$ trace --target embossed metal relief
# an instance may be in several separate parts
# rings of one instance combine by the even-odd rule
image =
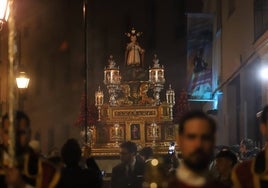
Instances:
[[[160,140],[161,138],[161,129],[159,125],[155,124],[156,125],[150,124],[152,125],[147,125],[146,128],[146,140],[149,141]]]
[[[123,140],[124,136],[124,128],[118,124],[113,124],[115,125],[111,127],[110,130],[110,141],[118,141]]]
[[[126,140],[130,140],[136,142],[144,142],[145,136],[144,126],[144,122],[142,121],[128,121],[130,122],[126,122]]]
[[[130,130],[131,140],[140,140],[141,136],[140,124],[131,124],[130,126]]]
[[[165,131],[165,140],[175,140],[176,134],[176,130],[174,125],[168,125],[164,127]]]
[[[114,110],[113,113],[113,117],[126,117],[131,116],[148,117],[156,117],[157,113],[157,110],[155,109],[129,109],[127,110]]]

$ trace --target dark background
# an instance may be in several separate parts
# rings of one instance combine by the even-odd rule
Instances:
[[[165,91],[170,83],[178,96],[181,89],[186,87],[186,12],[201,12],[203,4],[201,0],[117,0],[88,0],[88,27],[85,31],[82,11],[83,0],[22,0],[15,1],[18,48],[18,59],[17,64],[24,66],[31,79],[22,110],[29,114],[32,122],[33,132],[33,138],[40,140],[45,152],[55,146],[59,146],[69,137],[79,137],[79,129],[74,129],[73,127],[83,108],[83,101],[81,97],[84,91],[85,54],[88,55],[89,74],[88,79],[88,97],[90,105],[94,105],[94,96],[98,86],[107,93],[103,80],[103,71],[108,62],[109,55],[113,55],[116,62],[120,67],[124,66],[125,47],[129,40],[125,35],[132,27],[144,33],[138,40],[140,44],[145,50],[145,59],[144,66],[148,69],[152,64],[153,55],[157,54],[161,65],[165,66],[165,73],[166,83],[161,98],[165,98]],[[8,30],[4,29],[0,39],[7,42]],[[84,44],[85,32],[88,37],[88,46],[85,53],[85,48]],[[1,55],[2,64],[8,64],[7,60]],[[3,113],[7,108],[7,102],[3,102],[4,106]],[[1,98],[9,101],[7,95]],[[104,102],[108,102],[107,94]]]

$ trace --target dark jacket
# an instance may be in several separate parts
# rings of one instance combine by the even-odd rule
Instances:
[[[93,171],[89,169],[83,169],[78,166],[74,166],[76,167],[67,167],[62,169],[61,173],[61,177],[59,182],[57,186],[57,188],[100,188],[100,185],[96,177],[95,171]]]
[[[131,173],[131,175],[128,175],[126,170],[126,166],[122,163],[119,164],[112,169],[112,175],[111,184],[111,188],[142,188],[143,179],[144,171],[144,166],[145,168],[144,162],[140,161],[141,160],[136,160],[136,164],[135,162],[134,168]]]
[[[268,187],[268,183],[267,176],[266,171],[267,173],[266,165],[265,152],[267,152],[266,150],[261,152],[255,157],[250,160],[245,161],[236,165],[233,170],[232,173],[232,179],[234,187],[239,187],[248,188],[259,187],[264,188]]]
[[[7,150],[5,146],[1,144],[0,145],[0,188],[7,188],[7,186],[5,182],[5,168],[4,163],[4,159],[3,155],[4,157],[4,152],[7,152]]]

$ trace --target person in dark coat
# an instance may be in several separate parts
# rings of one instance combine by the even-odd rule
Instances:
[[[139,154],[141,157],[145,162],[145,168],[144,177],[143,188],[148,188],[152,187],[151,183],[153,183],[159,188],[161,188],[166,187],[168,180],[168,178],[165,172],[165,164],[163,163],[163,159],[159,157],[157,159],[154,155],[153,150],[153,148],[148,146],[143,148],[142,148],[139,153]]]
[[[14,125],[15,141],[16,147],[14,148],[15,154],[15,159],[11,158],[9,153],[6,149],[2,150],[5,154],[1,161],[3,162],[1,166],[5,168],[4,174],[7,187],[43,187],[54,188],[59,180],[60,175],[60,171],[56,167],[45,160],[30,147],[29,144],[31,137],[30,119],[26,113],[22,111],[16,111],[14,118]],[[9,129],[10,123],[8,114],[5,114],[2,118],[2,126],[3,132],[2,136],[4,139],[4,148],[6,148],[10,142],[9,133]],[[12,165],[11,160],[16,160],[16,163]],[[6,187],[1,184],[0,188]]]
[[[62,159],[65,165],[62,170],[61,173],[61,177],[59,182],[57,188],[73,188],[77,187],[82,188],[97,188],[101,187],[101,184],[97,181],[100,179],[97,179],[98,175],[95,170],[89,169],[83,169],[79,166],[79,162],[81,158],[81,154],[82,152],[77,140],[73,139],[68,139],[64,145],[63,146],[61,152]]]
[[[268,164],[267,166],[268,160],[268,127],[268,105],[266,105],[263,109],[260,117],[260,130],[262,135],[265,139],[266,144],[265,145],[264,150],[257,154],[257,156],[236,165],[232,171],[231,180],[232,178],[233,186],[235,188],[264,188],[268,187],[268,174],[267,176],[268,168]]]
[[[145,165],[143,161],[137,159],[136,157],[137,151],[137,147],[135,143],[130,141],[126,141],[128,142],[123,142],[120,146],[120,155],[121,163],[117,165],[112,169],[111,188],[142,188],[144,169]]]
[[[217,179],[224,184],[230,187],[232,186],[231,177],[231,172],[233,168],[236,164],[238,160],[236,154],[231,151],[232,150],[226,149],[224,149],[217,153],[217,154],[215,157],[216,164],[215,165],[218,175]]]

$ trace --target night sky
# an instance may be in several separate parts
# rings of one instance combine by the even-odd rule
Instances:
[[[139,43],[145,50],[145,68],[152,65],[153,54],[157,54],[161,64],[164,65],[166,72],[166,88],[170,83],[177,92],[186,87],[186,12],[201,12],[202,1],[192,0],[169,0],[165,1],[155,0],[139,0],[135,1],[125,0],[88,0],[88,27],[87,31],[88,39],[88,52],[89,74],[93,76],[90,80],[89,87],[95,89],[103,82],[103,69],[107,64],[108,56],[113,55],[116,62],[120,67],[124,66],[124,54],[126,45],[129,40],[125,35],[133,27],[138,31],[144,32],[139,39]],[[80,74],[77,78],[83,79],[84,59],[84,40],[85,32],[82,12],[83,0],[67,0],[49,1],[38,3],[32,0],[19,3],[18,20],[27,18],[26,20],[18,21],[19,25],[32,19],[32,15],[40,20],[35,26],[40,34],[36,39],[40,44],[38,47],[43,54],[46,53],[50,61],[64,62],[63,71],[67,78],[73,68],[80,69]],[[38,10],[32,14],[28,13],[30,6],[40,6]],[[21,29],[25,35],[29,34],[26,27],[22,24]],[[27,61],[26,57],[23,58],[27,52],[22,52],[22,61]],[[94,93],[91,93],[91,99],[94,98]]]

